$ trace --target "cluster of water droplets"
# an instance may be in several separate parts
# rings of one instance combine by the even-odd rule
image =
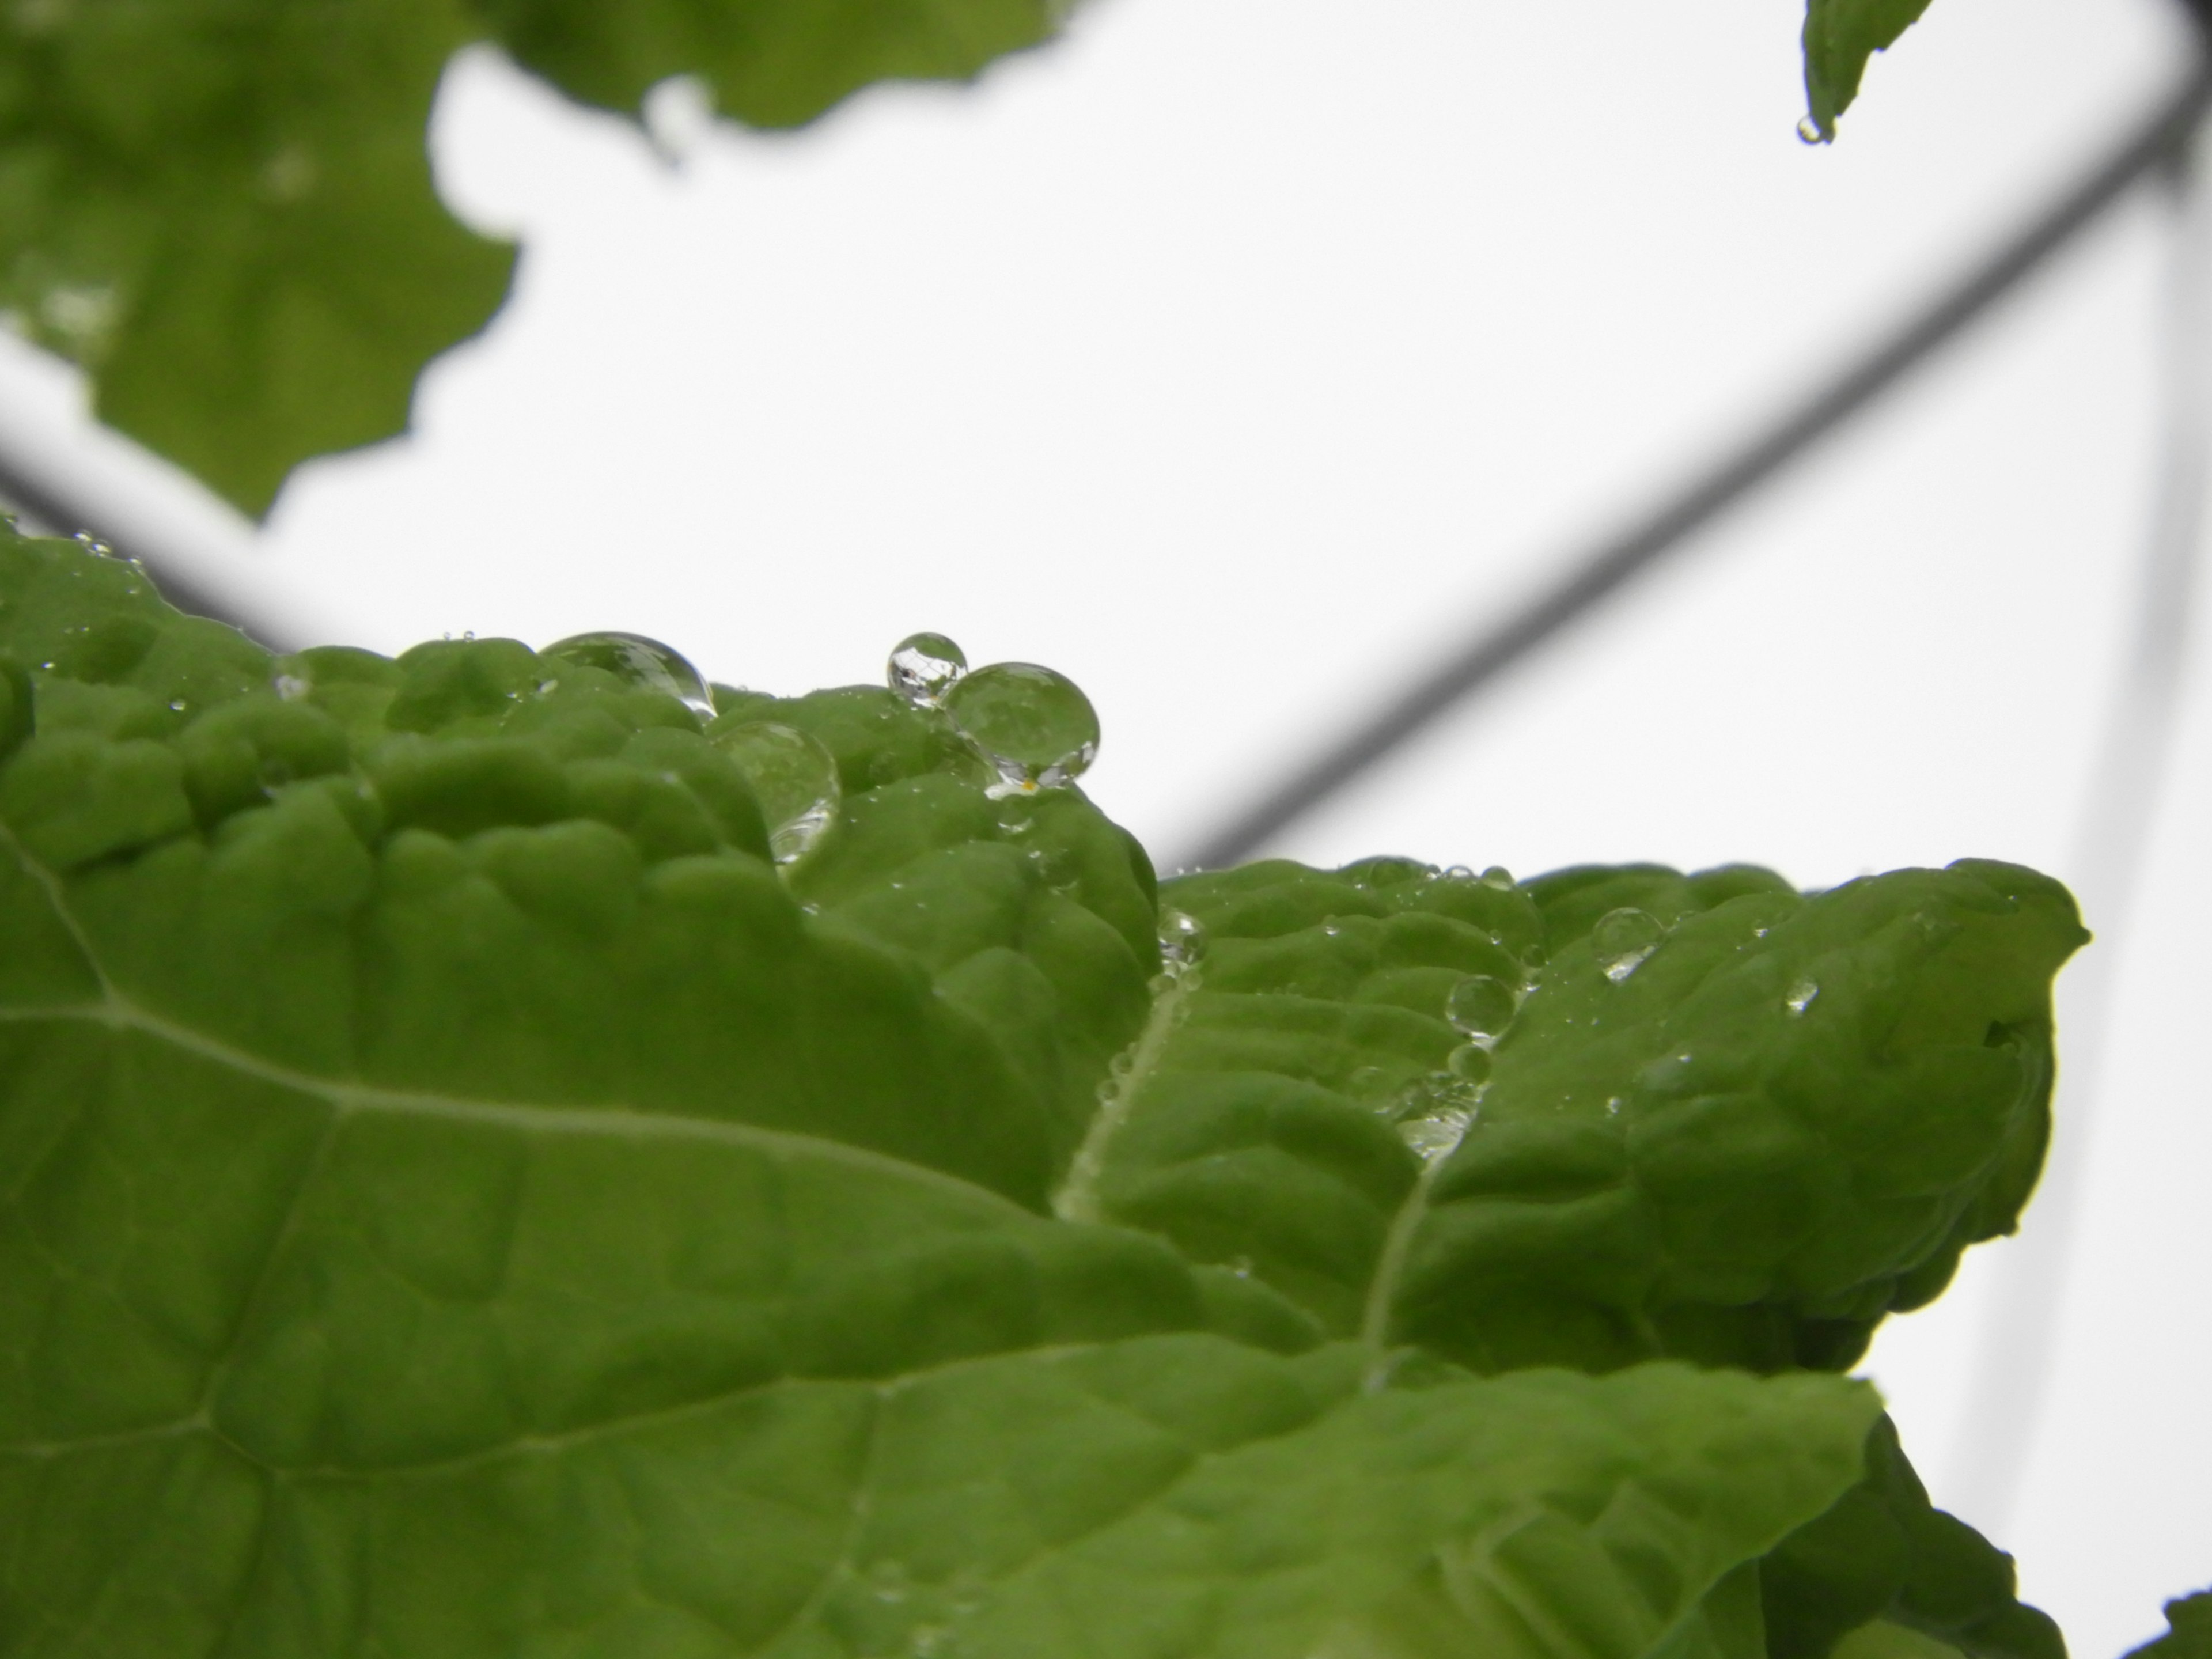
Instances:
[[[1443,1015],[1462,1040],[1449,1054],[1444,1068],[1416,1081],[1393,1103],[1392,1115],[1401,1136],[1423,1162],[1432,1164],[1455,1150],[1476,1121],[1491,1078],[1495,1048],[1511,1025],[1531,988],[1526,981],[1510,981],[1486,974],[1472,974],[1461,978],[1448,994]]]
[[[964,653],[947,635],[927,633],[910,635],[893,649],[887,664],[886,681],[912,707],[941,713],[998,776],[988,793],[996,799],[1065,787],[1085,771],[1096,757],[1100,735],[1097,713],[1080,688],[1065,676],[1040,665],[1006,661],[969,671]]]

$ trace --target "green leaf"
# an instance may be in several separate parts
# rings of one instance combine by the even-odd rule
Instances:
[[[1331,1334],[1412,1341],[1484,1371],[1548,1362],[1603,1368],[1666,1354],[1759,1368],[1849,1364],[1881,1316],[1932,1299],[1968,1243],[2010,1230],[2042,1161],[2051,1077],[2050,977],[2084,937],[2063,888],[2017,867],[1973,863],[1875,878],[1807,898],[1762,871],[1728,870],[1688,878],[1650,867],[1564,872],[1528,884],[1379,860],[1331,874],[1280,862],[1170,883],[1163,895],[1204,927],[1205,957],[1161,1000],[1059,1200],[1062,1215],[1139,1225],[1283,1291]],[[1503,1036],[1468,1042],[1446,1014],[1467,981],[1507,1010]]]
[[[2165,1612],[2170,1628],[2166,1634],[2133,1650],[2128,1659],[2212,1659],[2212,1589],[2166,1603]]]
[[[416,382],[428,359],[482,329],[506,298],[515,252],[459,225],[435,198],[423,140],[432,99],[453,51],[489,33],[576,98],[633,112],[653,84],[678,74],[702,76],[729,113],[761,126],[799,125],[877,79],[970,77],[995,57],[1046,38],[1060,14],[1048,0],[26,0],[0,10],[0,313],[32,338],[89,372],[100,417],[187,468],[249,514],[264,514],[290,470],[306,458],[376,441],[405,430]]]
[[[1067,7],[1060,0],[474,0],[496,37],[516,58],[581,100],[622,111],[635,110],[651,87],[673,76],[696,76],[713,91],[722,111],[752,125],[775,128],[803,125],[865,85],[889,79],[969,79],[996,58],[1050,38]]]
[[[1074,790],[994,799],[938,717],[857,690],[775,705],[836,753],[852,791],[829,839],[779,874],[759,811],[715,732],[666,685],[492,639],[272,659],[233,633],[169,611],[133,566],[0,530],[0,650],[27,667],[30,718],[0,782],[0,1653],[172,1659],[385,1653],[424,1659],[604,1655],[1330,1656],[1334,1659],[1759,1659],[1758,1560],[1853,1486],[1878,1405],[1862,1383],[1645,1364],[1601,1379],[1546,1370],[1485,1381],[1363,1344],[1328,1344],[1262,1284],[1187,1262],[1152,1234],[1044,1213],[1086,1130],[1085,1097],[1176,985],[1150,994],[1149,868]],[[1533,941],[1535,909],[1516,892],[1480,899]]]
[[[1869,57],[1891,46],[1926,10],[1929,0],[1808,0],[1803,44],[1809,122],[1822,141],[1833,139],[1837,119],[1856,99]]]
[[[2065,1659],[2064,1643],[2049,1617],[2017,1601],[2014,1562],[1962,1522],[1932,1507],[1886,1415],[1869,1437],[1866,1476],[1827,1513],[1792,1534],[1761,1564],[1769,1659],[1876,1659],[1871,1647],[1910,1650],[1939,1643],[1940,1651],[1978,1659]]]
[[[374,441],[404,429],[416,376],[428,358],[480,329],[505,297],[514,255],[455,223],[434,196],[423,140],[430,101],[447,57],[467,38],[467,21],[448,0],[169,0],[169,3],[88,4],[35,0],[0,15],[0,302],[34,338],[91,372],[101,417],[187,467],[249,513],[265,511],[289,469],[307,456]]]

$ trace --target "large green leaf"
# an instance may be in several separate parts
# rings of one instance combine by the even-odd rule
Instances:
[[[25,0],[0,9],[0,306],[27,334],[90,372],[101,417],[186,467],[249,513],[265,512],[290,469],[307,457],[374,441],[404,430],[416,377],[431,357],[482,328],[506,297],[514,252],[457,224],[434,197],[423,142],[431,99],[455,48],[489,36],[577,98],[633,111],[652,84],[679,73],[701,76],[731,115],[772,127],[804,123],[860,87],[885,77],[970,76],[994,58],[1048,35],[1059,13],[1047,0]]]
[[[1851,105],[1858,92],[1867,64],[1873,54],[1891,46],[1925,11],[1930,0],[1808,0],[1802,40],[1810,129],[1822,140],[1833,138],[1837,118]]]
[[[1967,1244],[2010,1230],[2041,1164],[2051,1075],[2050,979],[2084,935],[2063,889],[2024,869],[1981,863],[1893,873],[1807,898],[1765,872],[1727,869],[1690,879],[1653,867],[1570,872],[1529,885],[1380,860],[1330,874],[1283,862],[1171,883],[1164,898],[1193,915],[1210,941],[1203,962],[1163,998],[1060,1200],[1061,1213],[1156,1230],[1194,1257],[1250,1273],[1300,1303],[1328,1332],[1410,1340],[1486,1371],[1545,1362],[1601,1367],[1667,1354],[1758,1367],[1848,1364],[1885,1313],[1932,1299]],[[1482,1042],[1464,1043],[1446,1011],[1468,989],[1503,1000]]]
[[[708,720],[672,659],[625,674],[618,641],[540,655],[512,641],[443,641],[393,660],[337,649],[276,660],[231,632],[170,611],[128,563],[0,532],[0,1653],[131,1659],[963,1655],[1759,1659],[1758,1559],[1852,1487],[1877,1406],[1863,1384],[1644,1365],[1603,1379],[1542,1370],[1492,1381],[1334,1343],[1256,1280],[1187,1262],[1152,1235],[1046,1214],[1085,1134],[1096,1085],[1164,997],[1143,858],[1072,789],[995,798],[940,717],[860,690],[778,703],[735,695]],[[779,872],[752,779],[725,747],[771,715],[824,744],[849,792],[836,827]]]

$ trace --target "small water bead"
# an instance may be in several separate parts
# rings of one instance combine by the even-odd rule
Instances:
[[[1449,1107],[1401,1121],[1397,1127],[1403,1142],[1425,1163],[1434,1163],[1457,1149],[1474,1120],[1472,1107]]]
[[[946,635],[925,632],[908,635],[893,649],[886,665],[886,680],[890,688],[913,707],[936,708],[942,705],[945,694],[968,673],[967,658],[958,645]]]
[[[1483,884],[1499,890],[1512,890],[1517,884],[1510,872],[1502,866],[1492,866],[1484,871],[1480,878]]]
[[[282,702],[296,702],[307,699],[313,689],[311,680],[305,677],[290,674],[277,674],[272,681],[272,688]]]
[[[759,805],[769,829],[771,849],[779,865],[794,864],[817,845],[836,821],[842,793],[836,760],[819,739],[790,726],[769,721],[737,726],[714,734],[712,743],[743,772]]]
[[[1632,907],[1615,909],[1600,918],[1591,934],[1593,955],[1607,978],[1617,984],[1626,980],[1655,951],[1667,931],[1656,919],[1644,910]]]
[[[1203,924],[1184,911],[1171,909],[1161,912],[1158,921],[1158,934],[1163,956],[1176,969],[1186,969],[1196,963],[1203,956],[1208,941]]]
[[[1820,994],[1820,988],[1816,982],[1806,978],[1790,986],[1784,1005],[1792,1017],[1802,1017]]]
[[[1457,981],[1446,999],[1445,1017],[1448,1022],[1468,1037],[1493,1042],[1510,1024],[1518,1009],[1519,998],[1516,990],[1494,976],[1472,974]]]
[[[999,774],[1002,781],[988,793],[1000,797],[1065,786],[1084,772],[1096,757],[1100,735],[1097,717],[1088,698],[1071,679],[1039,665],[1010,662],[987,665],[959,678],[942,696],[942,705],[960,731]]]
[[[1452,1075],[1463,1082],[1476,1084],[1486,1082],[1492,1073],[1492,1060],[1489,1048],[1480,1042],[1468,1042],[1455,1048],[1448,1058],[1447,1066]]]
[[[1832,143],[1832,135],[1824,131],[1814,117],[1808,113],[1801,118],[1796,128],[1796,135],[1802,143],[1809,146],[1821,146]]]
[[[1455,864],[1445,868],[1442,873],[1443,879],[1464,882],[1477,880],[1477,873],[1471,866],[1462,864]]]
[[[646,636],[614,630],[573,635],[546,647],[538,654],[542,657],[607,672],[629,684],[672,696],[703,717],[712,719],[716,712],[708,686],[695,666],[671,647]]]

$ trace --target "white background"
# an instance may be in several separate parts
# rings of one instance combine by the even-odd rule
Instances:
[[[921,627],[953,633],[972,658],[1048,661],[1087,687],[1105,723],[1092,793],[1170,861],[1248,789],[1765,412],[1962,262],[2154,101],[2183,65],[2179,9],[2159,0],[1946,0],[1869,78],[1833,149],[1803,148],[1792,0],[1096,0],[1054,46],[999,65],[976,88],[879,88],[796,137],[697,131],[680,95],[658,105],[672,167],[631,126],[571,108],[486,53],[453,72],[434,125],[442,182],[457,211],[527,244],[514,305],[425,379],[416,439],[306,468],[255,547],[176,483],[83,433],[70,379],[8,343],[0,401],[83,465],[199,528],[217,578],[248,580],[301,630],[392,649],[449,630],[548,639],[595,626],[666,637],[715,678],[782,691],[873,678],[893,641]],[[2120,655],[2150,501],[2163,219],[2144,197],[1905,393],[1585,629],[1281,844],[1315,861],[1387,850],[1528,872],[1581,860],[1762,860],[1811,885],[1897,865],[1993,854],[2069,873],[2069,836]],[[2212,677],[2197,677],[2135,925],[2100,917],[2119,981],[2087,1182],[2050,1408],[2009,1516],[1957,1454],[1989,1273],[1978,1260],[1945,1304],[1889,1328],[1871,1358],[1936,1497],[1996,1533],[2082,1659],[2104,1659],[2159,1628],[2159,1600],[2212,1580],[2212,1103],[2195,1041],[2212,978],[2212,900],[2196,855],[2212,841]]]

